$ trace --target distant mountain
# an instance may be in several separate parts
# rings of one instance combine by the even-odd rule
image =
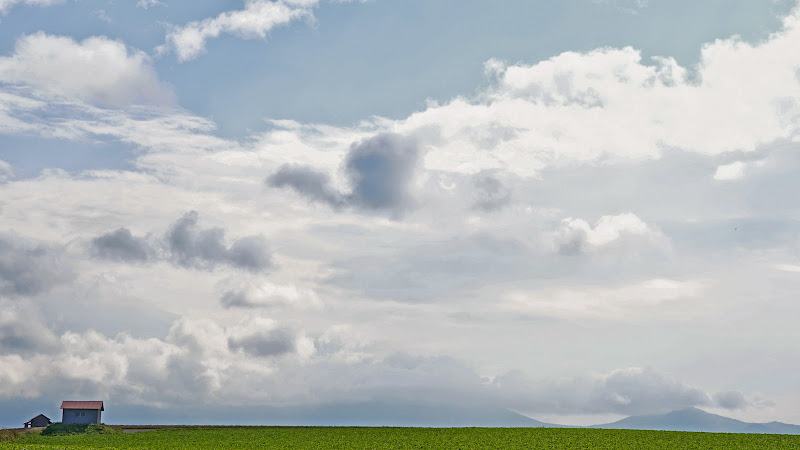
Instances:
[[[452,405],[436,403],[373,402],[355,402],[302,406],[272,407],[247,406],[243,407],[224,407],[209,409],[182,410],[172,414],[164,411],[145,410],[140,407],[115,407],[114,424],[137,424],[250,425],[309,426],[389,426],[412,427],[558,427],[558,425],[547,424],[503,408],[474,404]],[[149,417],[143,423],[141,417]]]
[[[559,426],[538,421],[506,409],[481,406],[459,407],[437,404],[422,405],[416,404],[385,404],[369,402],[365,403],[341,404],[314,407],[309,410],[297,410],[294,415],[290,410],[284,410],[275,423],[306,424],[381,426],[448,427],[557,427]]]
[[[654,430],[715,432],[740,433],[800,434],[800,426],[778,422],[760,423],[749,423],[706,412],[696,408],[688,408],[660,415],[650,415],[632,416],[613,423],[592,426],[591,428],[619,429]]]

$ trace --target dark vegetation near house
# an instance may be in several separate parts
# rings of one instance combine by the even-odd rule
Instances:
[[[17,430],[11,429],[0,429],[0,442],[5,442],[17,440],[21,433]]]
[[[118,433],[119,431],[105,424],[65,424],[57,422],[50,425],[44,430],[41,433],[42,436],[58,436],[82,434],[109,434]]]

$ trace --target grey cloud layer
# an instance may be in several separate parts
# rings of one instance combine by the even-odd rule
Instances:
[[[490,212],[498,210],[511,203],[511,190],[504,184],[502,180],[492,173],[479,173],[473,177],[472,181],[475,192],[475,199],[473,204],[473,208],[486,212]]]
[[[102,258],[133,262],[144,262],[159,255],[180,266],[203,269],[212,269],[218,265],[227,265],[252,271],[262,271],[271,268],[273,263],[266,239],[262,236],[250,236],[237,239],[228,247],[225,242],[225,230],[221,228],[199,229],[197,225],[199,215],[195,210],[187,213],[172,225],[162,240],[154,240],[153,244],[144,238],[136,237],[125,227],[92,239],[91,244],[94,255]]]
[[[58,340],[52,331],[42,324],[34,308],[23,302],[13,302],[0,298],[0,355],[11,353],[31,354],[37,352],[47,352],[57,348]]]
[[[650,414],[658,412],[667,412],[692,406],[707,407],[719,407],[727,409],[737,409],[749,404],[744,395],[739,392],[730,392],[714,395],[698,388],[686,384],[664,373],[648,368],[630,368],[613,371],[607,375],[541,383],[531,379],[519,372],[513,372],[497,377],[494,382],[505,392],[516,394],[506,398],[515,402],[515,407],[532,412],[551,412],[563,414],[581,413],[585,414],[614,413],[627,415]]]
[[[296,336],[290,329],[274,329],[272,330],[258,330],[249,334],[235,336],[231,336],[228,340],[228,345],[230,349],[235,350],[241,349],[251,355],[260,357],[277,356],[295,351],[297,345],[296,340]]]
[[[735,391],[714,395],[653,369],[627,368],[605,374],[557,380],[535,379],[518,372],[510,372],[488,379],[480,376],[460,360],[444,356],[432,357],[393,352],[382,355],[371,353],[369,347],[356,343],[353,337],[333,330],[310,338],[298,328],[256,316],[231,327],[222,327],[211,321],[183,319],[175,322],[165,339],[136,339],[124,334],[109,339],[91,330],[81,334],[67,332],[58,338],[59,352],[38,353],[37,359],[20,357],[12,341],[11,353],[0,353],[0,361],[7,370],[0,369],[0,397],[14,398],[23,384],[32,394],[53,395],[66,391],[92,396],[112,396],[120,401],[141,404],[169,400],[167,409],[201,405],[207,402],[219,402],[223,405],[306,405],[365,400],[383,403],[388,409],[399,405],[432,403],[487,408],[510,408],[528,413],[592,414],[601,413],[636,414],[657,412],[694,406],[713,406],[731,409],[739,408],[749,403],[745,396]],[[30,373],[42,362],[52,369],[32,379],[16,375]],[[74,370],[83,363],[98,369],[96,375]],[[5,331],[5,321],[0,317],[0,331]],[[256,362],[247,357],[263,358]]]
[[[72,278],[72,273],[61,261],[61,251],[56,248],[40,243],[33,243],[7,235],[0,234],[0,295],[36,295]]]
[[[349,193],[338,193],[332,186],[328,175],[305,166],[285,165],[267,179],[269,185],[275,187],[289,187],[310,200],[325,203],[334,208],[346,206],[367,210],[388,210],[400,213],[412,205],[413,199],[410,193],[410,185],[419,162],[419,151],[417,142],[411,138],[392,133],[383,133],[358,143],[352,144],[343,164],[344,171],[351,188]]]
[[[114,231],[92,239],[92,248],[97,256],[108,259],[127,261],[146,261],[152,256],[153,250],[148,242],[142,238],[134,237],[128,228],[120,228]]]

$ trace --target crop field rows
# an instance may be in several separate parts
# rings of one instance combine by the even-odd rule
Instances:
[[[111,434],[84,434],[60,436],[43,436],[36,433],[23,434],[17,441],[0,442],[0,448],[41,449],[97,448],[134,449],[160,449],[259,448],[304,449],[334,448],[349,449],[416,449],[439,448],[470,449],[726,449],[800,449],[800,436],[619,430],[536,428],[420,428],[318,427],[229,427],[178,426],[174,427],[158,427],[154,430],[129,434],[118,428]]]

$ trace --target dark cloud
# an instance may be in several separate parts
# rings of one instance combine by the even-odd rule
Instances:
[[[170,228],[164,239],[172,261],[183,266],[209,269],[219,264],[225,264],[253,271],[261,271],[272,267],[272,261],[265,238],[261,236],[251,236],[236,240],[229,249],[225,244],[225,231],[220,228],[201,230],[197,228],[198,215],[197,211],[189,211]]]
[[[291,330],[285,329],[273,329],[264,331],[256,331],[252,333],[236,336],[231,336],[228,340],[228,345],[231,350],[242,350],[251,355],[262,357],[278,356],[293,352],[296,348],[296,336]]]
[[[410,204],[409,184],[413,177],[418,161],[418,147],[416,141],[397,134],[384,133],[351,146],[345,165],[346,172],[353,189],[347,200],[353,204],[368,209],[403,209]]]
[[[737,409],[742,409],[750,405],[750,404],[742,393],[737,391],[719,392],[713,396],[714,403],[718,406],[723,408],[732,410]]]
[[[558,231],[555,237],[555,243],[559,254],[564,255],[580,255],[585,253],[588,243],[588,234],[586,230],[578,228],[571,228],[562,226]]]
[[[152,249],[145,239],[133,236],[129,229],[125,228],[119,228],[117,230],[92,239],[92,248],[95,255],[103,258],[124,261],[147,261],[153,253]]]
[[[308,167],[284,165],[274,174],[267,178],[267,184],[274,187],[289,187],[313,201],[325,203],[335,208],[346,206],[369,210],[388,210],[399,212],[408,208],[413,202],[409,189],[419,160],[419,151],[417,142],[413,139],[392,133],[383,133],[352,145],[344,161],[344,172],[351,186],[351,193],[340,193],[331,188],[329,176]]]
[[[46,352],[56,349],[58,345],[58,340],[52,332],[41,321],[37,314],[32,312],[30,308],[26,308],[22,305],[0,300],[0,354],[12,352],[27,354],[38,352]]]
[[[661,413],[698,406],[713,406],[714,402],[710,394],[700,389],[688,385],[664,373],[651,369],[633,368],[618,370],[601,377],[574,378],[569,380],[544,382],[532,380],[520,372],[512,372],[495,378],[494,383],[508,402],[509,406],[521,411],[532,412],[546,412],[562,414],[595,414],[612,413],[630,415]]]
[[[8,236],[0,235],[0,295],[34,295],[48,290],[54,286],[71,278],[72,274],[60,260],[61,250],[38,243],[33,244]]]
[[[220,298],[220,302],[223,307],[227,309],[236,307],[245,308],[254,308],[258,306],[248,298],[247,292],[240,290],[230,290],[225,292],[224,292]]]
[[[233,266],[245,268],[251,268],[254,270],[260,270],[271,267],[273,263],[268,247],[266,239],[262,236],[250,236],[236,240],[232,245],[228,251],[228,258]]]
[[[165,258],[178,265],[203,269],[211,269],[220,264],[249,270],[255,272],[262,271],[272,267],[273,263],[266,238],[262,236],[249,236],[235,240],[228,248],[225,238],[225,230],[221,228],[198,229],[199,214],[195,211],[190,211],[175,222],[162,239],[155,239],[153,246],[143,238],[135,236],[125,227],[92,239],[91,244],[94,255],[102,258],[123,261],[145,261],[160,257]]]
[[[316,171],[308,167],[296,165],[283,165],[278,171],[267,179],[267,184],[273,187],[290,187],[300,194],[305,196],[310,200],[328,204],[335,208],[343,206],[344,202],[340,194],[333,189],[330,184],[330,179],[328,175],[324,173]]]
[[[473,204],[473,208],[486,212],[496,211],[509,204],[511,200],[511,191],[503,184],[501,180],[490,174],[481,173],[473,176],[473,186],[475,190],[475,200]]]

